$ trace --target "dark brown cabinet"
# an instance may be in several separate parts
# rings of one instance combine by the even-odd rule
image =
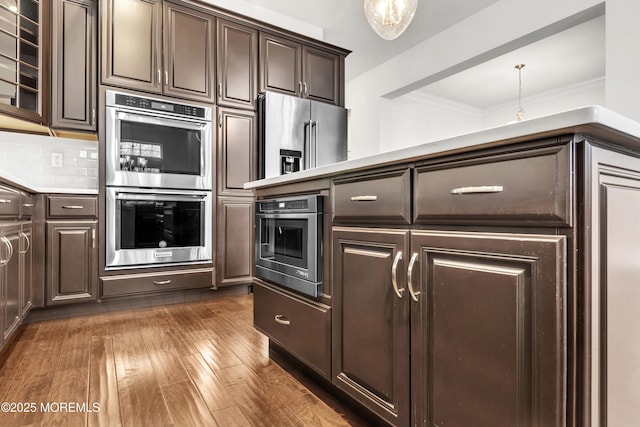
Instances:
[[[20,282],[21,276],[21,269],[19,253],[20,243],[20,230],[21,228],[19,224],[1,225],[0,228],[0,299],[0,304],[2,312],[2,334],[0,343],[6,342],[16,330],[20,324],[22,319]]]
[[[255,117],[255,112],[224,108],[218,108],[218,153],[217,157],[218,163],[218,195],[237,195],[251,196],[251,191],[243,188],[244,183],[256,180],[256,159],[257,141]]]
[[[91,301],[96,301],[98,293],[98,255],[97,232],[97,197],[93,196],[58,195],[50,195],[46,197],[46,211],[47,219],[45,224],[46,244],[46,261],[45,265],[46,287],[46,305],[55,305]]]
[[[47,221],[46,226],[47,237],[46,259],[47,305],[65,304],[75,302],[95,301],[97,293],[97,258],[98,250],[96,242],[97,221]]]
[[[252,109],[256,108],[258,81],[258,34],[257,30],[228,21],[218,19],[217,26],[217,89],[218,93],[217,104],[223,106]]]
[[[344,103],[342,91],[343,84],[342,80],[344,56],[303,45],[290,40],[265,33],[260,33],[260,91],[269,90],[340,105]]]
[[[217,231],[216,272],[217,278],[216,283],[220,286],[251,283],[253,274],[254,262],[254,203],[252,198],[244,197],[219,197],[217,211]]]
[[[402,266],[408,269],[404,299],[411,304],[411,370],[414,425],[432,426],[443,425],[478,425],[478,414],[483,413],[481,425],[563,426],[566,387],[564,370],[565,344],[566,241],[564,236],[528,235],[468,232],[426,231],[411,231],[411,257],[407,256]]]
[[[213,87],[214,83],[214,70],[215,20],[213,16],[177,3],[149,0],[108,0],[102,3],[102,83],[117,86],[197,100],[213,101],[215,94]]]
[[[21,308],[21,317],[25,318],[28,313],[31,309],[33,305],[33,295],[34,291],[33,274],[33,252],[32,248],[33,234],[33,228],[31,223],[26,223],[21,226],[20,237],[19,253],[21,269],[20,267]]]
[[[96,131],[96,111],[97,97],[96,93],[97,35],[97,6],[95,0],[55,0],[52,4],[51,14],[52,28],[51,46],[52,50],[51,127],[87,131]]]
[[[362,229],[333,227],[333,289],[332,304],[333,380],[338,387],[393,425],[408,425],[410,417],[410,340],[409,305],[403,289],[405,278],[402,260],[407,254],[410,231],[404,230]]]
[[[43,46],[46,40],[43,36],[46,30],[46,24],[43,29],[42,17],[47,15],[48,2],[33,0],[3,0],[0,4],[0,20],[2,31],[0,31],[0,52],[1,56],[0,67],[0,112],[5,113],[38,122],[42,122],[43,110],[43,79],[46,75],[43,65]]]

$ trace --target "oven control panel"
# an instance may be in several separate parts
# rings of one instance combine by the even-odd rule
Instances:
[[[299,198],[289,198],[265,200],[256,202],[257,208],[257,212],[268,213],[284,212],[285,213],[301,212],[322,213],[322,196],[307,196]]]
[[[160,111],[184,116],[201,118],[205,118],[205,108],[192,105],[180,104],[157,100],[153,99],[134,96],[126,94],[117,93],[115,96],[115,101],[116,105],[124,106],[132,108],[154,111]]]

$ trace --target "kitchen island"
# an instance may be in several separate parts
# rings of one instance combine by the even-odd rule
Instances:
[[[261,279],[255,279],[255,326],[269,335],[272,343],[303,362],[336,388],[391,425],[499,425],[554,426],[629,425],[640,403],[640,342],[635,339],[635,327],[640,321],[640,231],[635,222],[640,213],[640,124],[599,106],[591,106],[403,149],[246,184],[260,199],[303,194],[324,195],[322,297],[308,298]],[[317,340],[305,339],[305,331],[312,331]]]

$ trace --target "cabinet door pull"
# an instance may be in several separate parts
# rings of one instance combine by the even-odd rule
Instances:
[[[0,204],[8,204],[12,203],[12,200],[8,199],[0,199]]]
[[[397,279],[397,270],[399,261],[402,259],[402,253],[400,250],[396,255],[392,267],[392,282],[393,288],[398,298],[402,298],[403,296],[404,288],[400,289],[398,288]]]
[[[220,112],[218,115],[218,124],[219,128],[222,128],[223,123],[222,122],[222,115]]]
[[[92,248],[95,248],[96,246],[96,232],[95,228],[93,229],[92,230]]]
[[[470,194],[483,193],[498,193],[503,191],[503,186],[499,185],[494,186],[480,186],[464,187],[456,188],[451,190],[451,194],[458,195]]]
[[[300,80],[298,83],[298,92],[301,96],[303,95],[302,88],[302,83]]]
[[[92,125],[95,125],[96,123],[96,110],[94,107],[92,110]]]
[[[5,245],[7,248],[7,258],[4,260],[0,260],[0,266],[4,266],[9,263],[9,262],[12,258],[13,254],[13,247],[11,243],[7,238],[3,236],[0,239]]]
[[[308,90],[306,82],[303,82],[303,96],[308,96]]]
[[[75,210],[79,209],[83,209],[85,207],[81,205],[64,205],[63,204],[62,209],[75,209]]]
[[[276,314],[274,318],[275,321],[280,324],[285,325],[287,326],[291,324],[291,321],[285,316],[280,314]]]
[[[353,202],[370,201],[377,201],[377,196],[373,195],[365,195],[361,196],[353,196],[349,199]]]
[[[218,83],[218,96],[221,97],[222,97],[222,83]]]
[[[168,88],[169,84],[169,80],[168,71],[165,70],[165,84]]]
[[[159,281],[153,281],[154,285],[167,285],[171,283],[171,282],[170,278],[169,280]]]
[[[414,253],[411,258],[408,268],[407,275],[408,275],[407,279],[408,289],[412,299],[416,302],[419,302],[418,296],[420,295],[421,291],[414,291],[412,278],[413,274],[413,269],[416,261],[418,257],[418,253]]]
[[[23,232],[21,230],[20,235],[20,236],[24,238],[26,241],[26,247],[24,251],[20,251],[21,254],[25,254],[29,251],[30,247],[30,240],[27,235]]]
[[[158,80],[158,84],[162,85],[161,71],[159,68],[157,71]]]

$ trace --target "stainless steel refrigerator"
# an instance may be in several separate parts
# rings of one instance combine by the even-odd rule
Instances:
[[[268,178],[338,162],[347,159],[347,110],[338,106],[273,92],[260,93],[258,98],[259,178]]]

